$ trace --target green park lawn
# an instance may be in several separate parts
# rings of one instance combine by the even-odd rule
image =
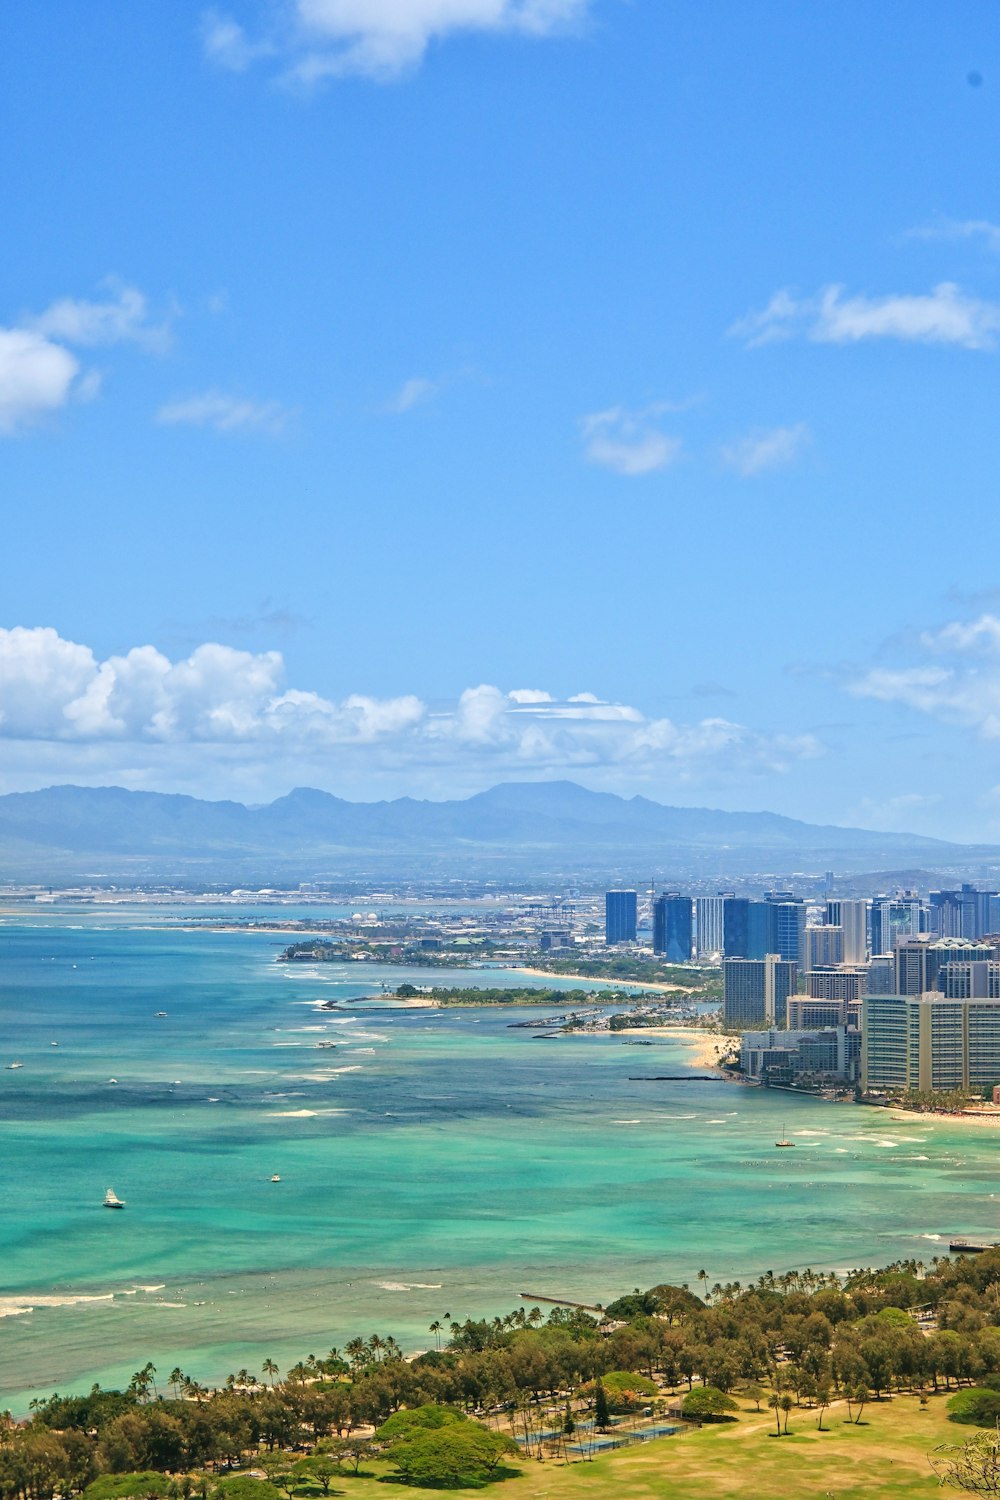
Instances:
[[[924,1410],[915,1397],[900,1396],[865,1406],[860,1425],[847,1422],[844,1404],[836,1404],[824,1414],[824,1432],[818,1432],[816,1412],[804,1409],[791,1412],[788,1435],[774,1437],[774,1414],[756,1413],[752,1404],[742,1407],[738,1421],[703,1428],[567,1466],[557,1461],[514,1463],[518,1476],[480,1490],[434,1490],[386,1482],[387,1467],[372,1465],[372,1477],[338,1479],[330,1491],[359,1500],[385,1500],[394,1493],[402,1500],[441,1500],[441,1496],[493,1495],[494,1500],[627,1500],[711,1500],[715,1497],[761,1500],[806,1496],[826,1500],[890,1500],[894,1497],[940,1496],[942,1492],[928,1459],[937,1445],[963,1442],[978,1429],[947,1422],[944,1396],[932,1397]]]

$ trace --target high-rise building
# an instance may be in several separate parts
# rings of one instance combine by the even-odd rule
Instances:
[[[789,1030],[803,1030],[848,1024],[850,1009],[846,1001],[831,999],[817,999],[807,996],[798,995],[787,1000],[787,1018]]]
[[[804,901],[782,896],[769,898],[774,926],[774,945],[770,951],[776,952],[785,960],[803,967],[805,956],[806,909]]]
[[[873,956],[868,963],[864,985],[864,994],[869,995],[890,995],[895,993],[894,956]]]
[[[634,942],[636,938],[637,926],[637,894],[635,890],[615,890],[606,893],[606,945]]]
[[[939,973],[943,966],[954,961],[973,962],[979,960],[988,960],[996,956],[991,947],[957,937],[936,939],[932,934],[923,934],[918,937],[901,938],[897,943],[894,956],[894,993],[911,995],[924,993],[939,987]]]
[[[988,1088],[1000,1081],[1000,998],[952,998],[935,991],[919,995],[868,996],[862,1006],[862,1086],[867,1089],[901,1089],[927,1091]]]
[[[727,958],[723,960],[724,999],[723,1016],[725,1025],[735,1031],[761,1024],[782,1027],[787,1023],[787,999],[797,991],[797,966],[774,953],[761,960]]]
[[[833,1000],[845,1002],[859,1001],[865,991],[865,984],[868,970],[863,966],[843,967],[828,969],[814,969],[805,975],[806,995],[817,1000]]]
[[[998,911],[993,903],[997,900],[997,892],[981,891],[966,882],[957,890],[931,891],[929,899],[929,913],[932,930],[941,937],[957,937],[973,940],[978,939],[993,930],[992,922]]]
[[[653,952],[664,956],[669,962],[682,963],[690,961],[692,955],[693,937],[693,903],[691,898],[669,893],[656,898],[653,905]]]
[[[937,977],[939,990],[946,998],[981,998],[1000,999],[1000,963],[994,959],[978,959],[966,960],[950,960],[940,966]]]
[[[695,899],[696,941],[696,954],[699,959],[711,957],[722,953],[724,944],[723,929],[724,897],[720,895],[712,897],[699,897]]]
[[[723,902],[723,953],[726,958],[736,957],[745,959],[748,955],[749,899],[726,895]]]
[[[826,925],[805,928],[804,937],[805,956],[804,967],[807,974],[818,968],[830,968],[843,962],[844,934],[839,926]]]
[[[864,964],[868,955],[868,902],[861,900],[831,900],[827,901],[827,924],[842,927],[844,948],[843,962],[851,964]]]
[[[747,909],[747,942],[746,957],[753,959],[763,959],[766,954],[777,951],[777,926],[774,907],[770,903],[750,900]]]
[[[871,952],[873,956],[892,954],[900,937],[915,936],[925,929],[924,911],[921,901],[909,895],[897,898],[875,897],[871,907]]]

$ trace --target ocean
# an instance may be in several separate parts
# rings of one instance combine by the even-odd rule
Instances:
[[[282,1368],[361,1334],[391,1334],[409,1351],[434,1346],[431,1322],[511,1311],[522,1292],[594,1302],[659,1282],[728,1281],[804,1265],[836,1269],[946,1253],[949,1235],[998,1236],[997,1133],[951,1124],[892,1120],[883,1112],[712,1081],[650,1082],[635,1075],[692,1072],[690,1044],[669,1037],[642,1048],[615,1034],[544,1039],[511,1023],[538,1015],[529,1009],[402,1010],[381,989],[403,983],[530,984],[512,971],[411,970],[367,964],[278,964],[287,937],[273,932],[204,930],[205,909],[55,905],[0,916],[0,1404],[22,1412],[34,1395],[124,1382],[150,1359],[163,1379],[175,1365],[206,1384],[273,1357]],[[109,1184],[128,1205],[122,1213],[101,1207]],[[783,1132],[796,1150],[774,1149]]]

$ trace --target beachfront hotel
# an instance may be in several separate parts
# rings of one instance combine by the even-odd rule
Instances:
[[[862,1006],[861,1082],[864,1090],[900,1089],[921,1091],[989,1088],[1000,1082],[1000,999],[987,995],[951,996],[936,990],[916,995],[866,996]]]

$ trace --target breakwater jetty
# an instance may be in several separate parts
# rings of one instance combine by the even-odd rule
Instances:
[[[697,1082],[713,1082],[718,1083],[727,1082],[727,1079],[717,1074],[698,1074],[687,1073],[678,1075],[629,1075],[629,1081],[670,1082],[692,1083]]]

